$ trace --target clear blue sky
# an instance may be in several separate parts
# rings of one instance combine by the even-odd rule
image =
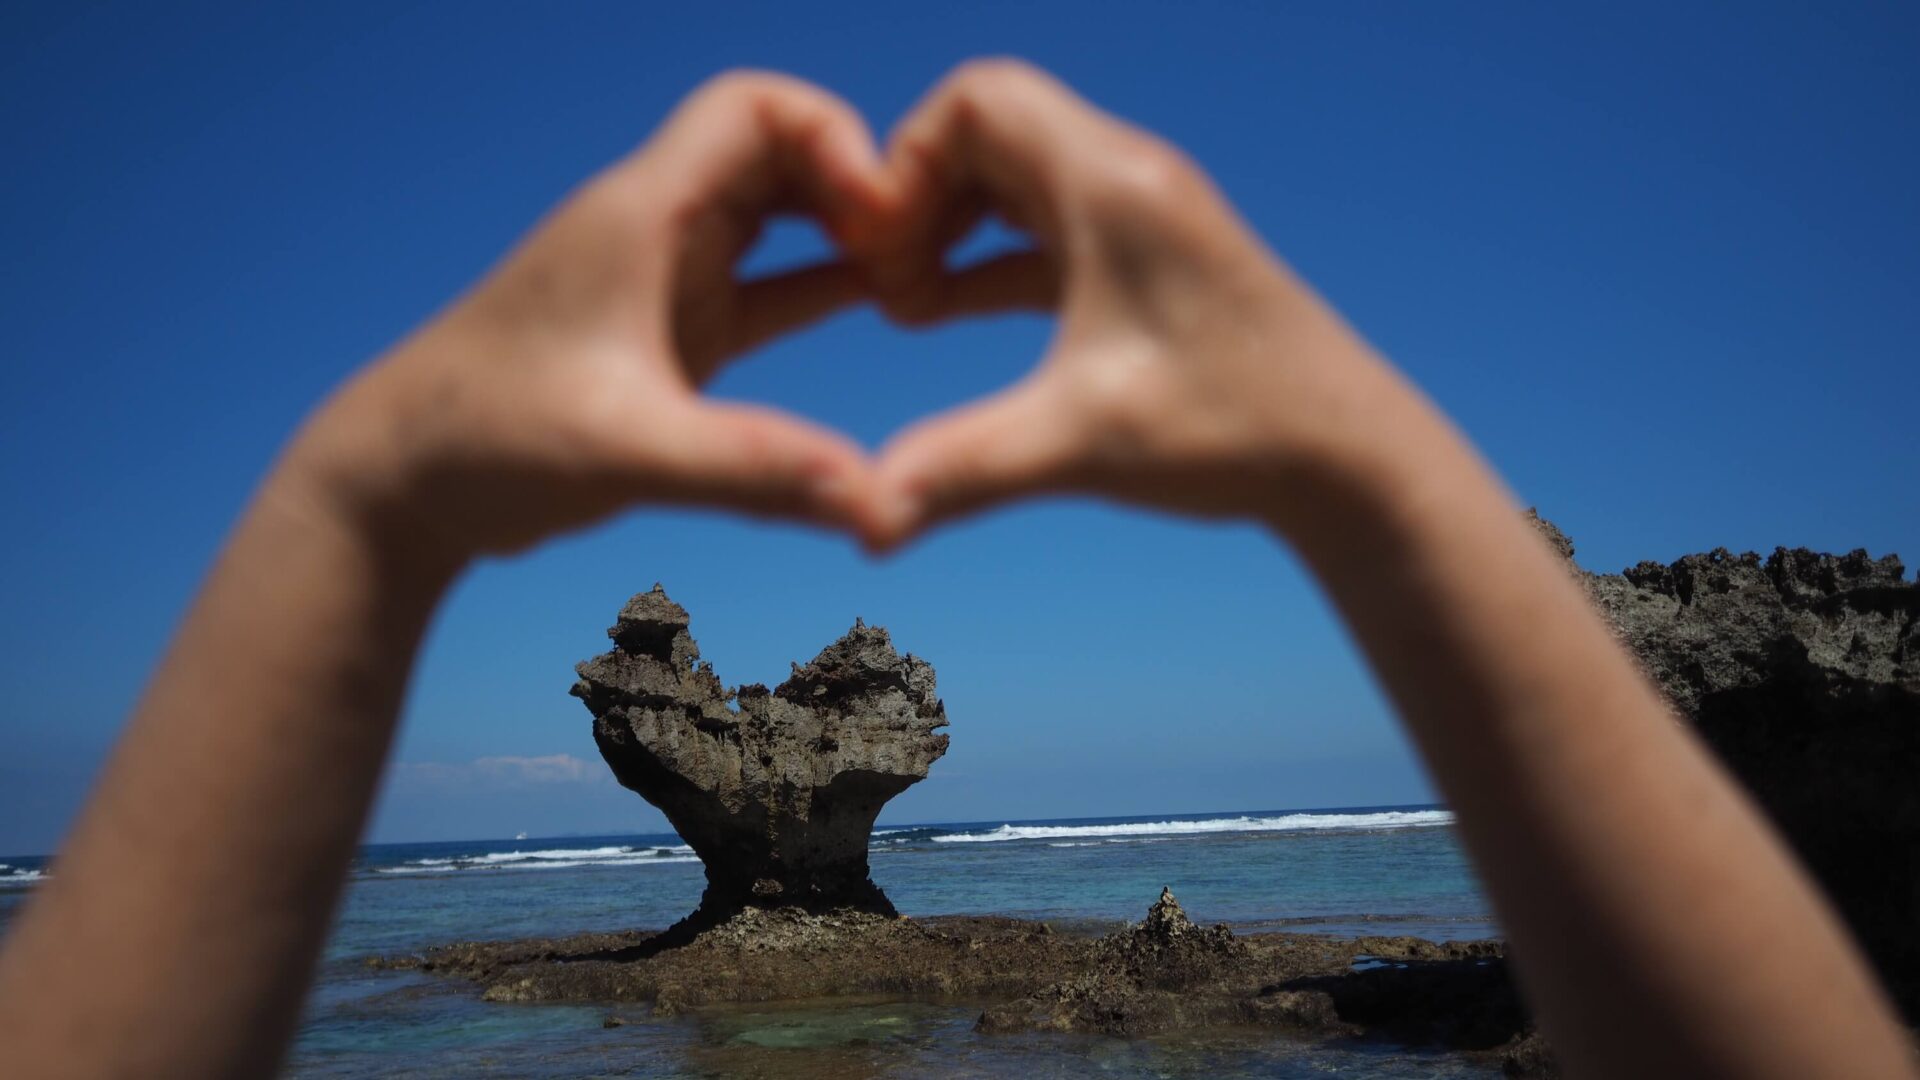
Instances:
[[[1258,229],[1463,422],[1522,495],[1564,526],[1598,570],[1715,546],[1897,550],[1920,561],[1920,132],[1920,9],[1911,5],[1021,4],[964,5],[338,4],[287,6],[10,5],[0,37],[0,498],[0,852],[46,851],[65,825],[227,526],[285,434],[319,395],[459,291],[574,182],[635,144],[685,90],[729,65],[769,66],[816,80],[846,96],[882,131],[951,63],[977,53],[1016,53],[1053,69],[1097,102],[1179,141],[1208,166]],[[1430,793],[1389,711],[1313,585],[1284,551],[1253,528],[1198,526],[1085,503],[1055,502],[999,513],[876,564],[840,539],[704,515],[647,512],[470,574],[448,604],[425,648],[375,839],[658,829],[658,814],[604,779],[585,711],[565,691],[626,595],[660,580],[693,612],[696,636],[727,682],[776,680],[863,615],[936,664],[955,742],[932,778],[888,808],[888,820],[951,820],[1423,801]],[[1012,380],[1045,343],[1046,321],[1020,317],[907,335],[862,310],[764,352],[721,379],[719,394],[783,404],[876,444],[904,422]],[[801,259],[819,243],[800,227],[777,229],[759,264]]]

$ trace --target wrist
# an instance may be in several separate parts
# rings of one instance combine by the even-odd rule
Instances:
[[[1225,291],[1240,300],[1235,317],[1222,321],[1252,329],[1236,345],[1245,358],[1244,374],[1234,385],[1252,422],[1246,425],[1252,457],[1234,470],[1251,488],[1242,494],[1251,515],[1300,549],[1340,544],[1340,537],[1376,533],[1410,508],[1433,497],[1433,488],[1447,477],[1465,442],[1426,397],[1283,261],[1269,254],[1238,288]]]
[[[478,552],[439,520],[422,495],[422,456],[414,445],[423,417],[408,421],[401,354],[380,360],[334,394],[301,428],[275,466],[261,492],[260,501],[315,528],[337,532],[385,564],[433,580],[451,580]]]
[[[1324,574],[1348,563],[1380,565],[1379,560],[1396,558],[1435,520],[1507,508],[1510,501],[1502,485],[1466,439],[1423,394],[1383,360],[1371,355],[1341,375],[1341,402],[1318,411],[1315,424],[1289,457],[1286,479],[1263,504],[1258,516]]]
[[[431,600],[452,583],[472,560],[472,554],[449,542],[437,531],[382,502],[368,500],[331,470],[317,467],[296,441],[257,492],[249,516],[272,521],[284,533],[314,538],[351,553],[355,561],[371,569],[381,580]]]

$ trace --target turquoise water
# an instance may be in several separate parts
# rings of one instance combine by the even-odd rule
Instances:
[[[496,939],[668,925],[694,907],[704,882],[699,862],[673,836],[656,835],[371,846],[362,850],[288,1070],[293,1076],[821,1076],[1141,1077],[1484,1076],[1498,1070],[1434,1055],[1350,1041],[1304,1042],[1239,1031],[1154,1040],[1048,1036],[980,1036],[970,1030],[979,1010],[972,1004],[869,1001],[800,1008],[737,1007],[655,1020],[641,1007],[484,1004],[469,984],[413,974],[369,971],[362,960],[461,939]],[[1166,884],[1197,921],[1257,929],[1484,938],[1497,933],[1445,813],[1430,806],[879,828],[872,839],[872,875],[906,914],[994,913],[1093,925],[1138,919]],[[45,868],[42,859],[0,858],[0,920],[32,889],[24,875]]]

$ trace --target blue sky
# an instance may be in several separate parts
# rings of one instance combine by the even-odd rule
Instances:
[[[1920,10],[1910,5],[1102,4],[915,5],[12,5],[0,41],[0,500],[0,851],[47,851],[64,827],[231,520],[284,436],[324,391],[461,290],[576,181],[631,147],[702,77],[736,64],[784,69],[834,88],[884,131],[945,68],[971,54],[1019,54],[1051,68],[1101,105],[1177,140],[1210,168],[1249,220],[1465,426],[1523,496],[1565,527],[1596,570],[1717,546],[1919,551],[1920,312]],[[608,781],[569,683],[626,595],[664,580],[725,681],[775,681],[863,615],[936,664],[955,741],[933,776],[887,809],[894,822],[1410,802],[1430,797],[1411,750],[1315,586],[1277,543],[1253,528],[1184,523],[1083,502],[1055,501],[1000,512],[875,563],[838,538],[705,515],[648,511],[471,573],[451,597],[424,652],[374,839],[658,829],[659,815]],[[859,310],[760,353],[719,380],[717,394],[784,405],[877,444],[906,421],[1012,381],[1046,343],[1047,321],[1017,316],[911,335]],[[804,259],[820,243],[799,226],[775,229],[756,266]]]

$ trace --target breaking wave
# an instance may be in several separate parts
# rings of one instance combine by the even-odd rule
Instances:
[[[591,848],[563,848],[499,852],[472,855],[418,858],[397,865],[374,867],[372,872],[380,874],[415,874],[481,870],[511,870],[558,869],[587,866],[603,867],[667,865],[699,861],[688,845],[668,846],[607,846]]]
[[[914,826],[875,829],[871,834],[871,843],[876,845],[885,844],[899,845],[937,839],[950,830],[937,826]]]
[[[9,864],[0,863],[0,888],[29,885],[44,879],[46,875],[43,870],[14,867]]]
[[[1028,840],[1081,840],[1232,833],[1250,833],[1340,829],[1376,830],[1449,825],[1455,820],[1452,812],[1441,810],[1363,812],[1359,813],[1298,813],[1267,817],[1243,816],[1197,820],[1075,825],[1004,825],[984,831],[962,832],[930,837],[934,843],[977,843]]]

